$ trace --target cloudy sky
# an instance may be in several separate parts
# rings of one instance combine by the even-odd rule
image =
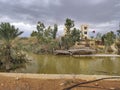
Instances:
[[[96,30],[96,32],[100,32],[104,33],[108,31],[116,31],[114,30],[118,29],[118,25],[120,20],[120,0],[0,0],[0,22],[9,22],[17,27],[24,32],[23,36],[29,36],[32,31],[32,30],[36,30],[36,25],[38,21],[42,21],[46,26],[50,25],[53,26],[55,22],[56,23],[57,23],[59,27],[59,35],[62,34],[63,29],[65,21],[66,18],[70,18],[75,21],[75,24],[77,28],[80,28],[80,25],[83,24],[88,24],[89,26],[89,31]]]

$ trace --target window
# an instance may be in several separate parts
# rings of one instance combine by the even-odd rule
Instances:
[[[80,43],[77,43],[77,45],[80,45]]]
[[[85,31],[87,28],[88,27],[84,27]]]
[[[92,46],[95,44],[91,43],[91,47]]]
[[[87,32],[84,32],[84,34],[87,34]]]
[[[87,40],[87,37],[85,37],[85,40]]]

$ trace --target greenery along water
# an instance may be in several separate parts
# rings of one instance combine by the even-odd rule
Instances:
[[[78,58],[70,56],[63,56],[47,55],[36,55],[32,54],[33,59],[34,57],[34,62],[33,60],[32,64],[28,65],[25,71],[22,72],[31,73],[50,74],[79,74],[92,75],[96,74],[97,75],[120,75],[120,58],[110,57],[80,57]]]

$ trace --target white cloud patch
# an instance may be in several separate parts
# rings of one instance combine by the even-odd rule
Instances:
[[[61,36],[64,35],[64,25],[59,25],[58,28],[57,36]]]
[[[96,33],[101,32],[102,33],[106,33],[110,31],[112,31],[116,32],[116,31],[119,27],[119,23],[120,22],[116,21],[112,20],[114,21],[108,22],[97,24],[91,24],[90,31],[91,33],[94,29],[96,32]]]
[[[20,36],[30,36],[30,35],[34,29],[35,30],[36,30],[36,26],[35,25],[31,25],[27,23],[20,22],[18,23],[10,23],[13,25],[17,28],[19,28],[20,31],[24,31],[24,33]]]

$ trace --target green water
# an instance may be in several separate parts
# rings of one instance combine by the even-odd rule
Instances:
[[[32,73],[49,74],[77,74],[94,75],[120,75],[120,58],[110,57],[77,57],[77,58],[70,56],[63,56],[47,55],[34,55],[32,54],[33,59],[32,64],[26,66],[28,67],[24,70],[22,70],[22,72],[27,73]]]

